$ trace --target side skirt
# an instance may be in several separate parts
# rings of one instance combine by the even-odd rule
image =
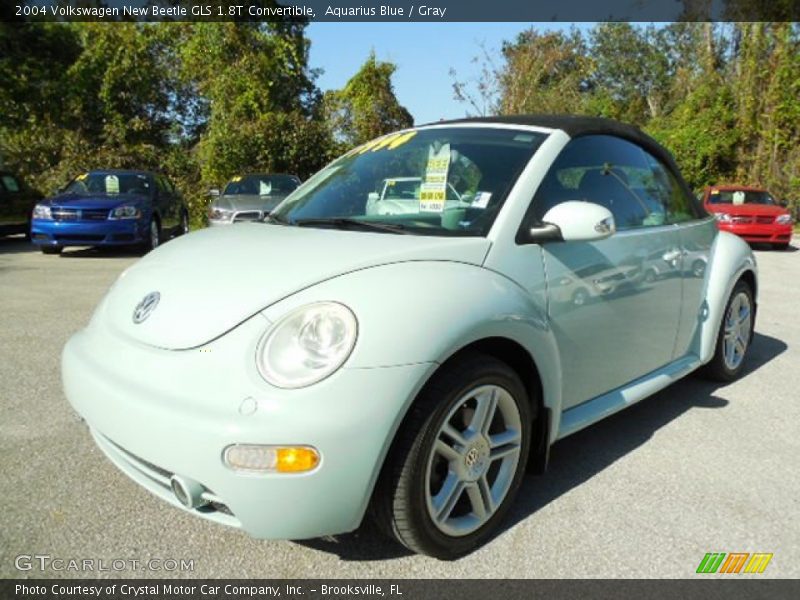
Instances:
[[[556,440],[562,439],[595,423],[600,420],[625,408],[663,389],[682,378],[701,366],[701,362],[696,355],[688,355],[670,363],[663,367],[610,392],[571,408],[562,413],[559,430]]]

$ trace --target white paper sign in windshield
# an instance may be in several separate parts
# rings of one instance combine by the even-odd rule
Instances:
[[[105,183],[106,193],[111,194],[118,194],[120,189],[119,184],[119,178],[114,175],[110,175],[105,177]]]
[[[420,189],[420,212],[435,212],[440,213],[444,211],[446,196],[447,179],[450,161],[450,143],[442,145],[437,152],[431,147],[429,151],[429,157],[426,166],[425,176]]]

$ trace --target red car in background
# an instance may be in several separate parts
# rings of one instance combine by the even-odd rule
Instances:
[[[738,235],[749,243],[767,243],[778,249],[787,249],[792,236],[793,219],[789,210],[778,202],[769,192],[763,189],[741,186],[713,186],[706,188],[703,198],[704,208],[716,218],[720,229]]]

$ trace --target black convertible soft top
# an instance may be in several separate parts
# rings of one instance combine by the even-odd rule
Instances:
[[[590,135],[609,135],[625,139],[638,145],[658,159],[667,166],[682,187],[698,217],[704,216],[705,212],[683,178],[672,154],[651,137],[636,127],[611,119],[599,117],[559,114],[527,114],[517,115],[467,118],[430,123],[430,125],[477,123],[476,122],[531,126],[562,130],[572,138]]]

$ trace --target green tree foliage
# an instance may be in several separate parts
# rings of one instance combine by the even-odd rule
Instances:
[[[481,78],[476,82],[455,82],[456,97],[474,110],[473,98],[483,95],[482,102],[498,113],[576,113],[612,117],[641,126],[671,149],[691,186],[698,188],[709,184],[731,182],[768,187],[777,196],[800,205],[800,29],[796,23],[734,23],[723,25],[681,22],[658,27],[613,23],[601,23],[588,32],[573,31],[569,34],[528,30],[502,47],[500,66],[494,66],[494,57],[484,52]],[[687,14],[702,14],[710,8],[706,0],[685,3]],[[744,3],[728,2],[728,10],[744,10]]]
[[[391,80],[396,68],[392,63],[377,61],[373,51],[361,68],[347,83],[343,89],[327,93],[324,100],[326,115],[331,124],[337,141],[347,146],[360,144],[392,131],[413,125],[411,114],[398,102],[394,92]]]
[[[320,95],[313,82],[315,74],[307,68],[309,44],[302,25],[281,23],[197,23],[186,29],[180,48],[182,81],[207,101],[204,130],[193,150],[199,166],[200,190],[223,183],[234,175],[250,171],[268,171],[287,172],[307,177],[331,158],[332,142],[329,130],[319,117]],[[203,203],[202,192],[198,191],[196,203]]]
[[[499,110],[503,113],[582,112],[585,101],[585,91],[593,69],[592,60],[587,53],[585,42],[578,31],[574,30],[569,34],[558,32],[540,32],[533,29],[520,34],[514,43],[505,43],[501,51],[506,65],[497,76],[498,86],[500,93]]]
[[[330,160],[345,145],[411,124],[411,116],[395,100],[390,80],[395,66],[371,59],[338,95],[356,133],[334,142],[334,135],[341,135],[340,122],[329,122],[315,79],[318,74],[308,67],[309,44],[303,23],[163,23],[158,25],[127,22],[111,24],[0,23],[0,161],[45,192],[52,191],[83,170],[95,168],[137,168],[159,170],[171,175],[188,200],[195,224],[201,224],[208,200],[207,189],[221,185],[234,175],[249,171],[288,172],[306,178]],[[274,5],[273,0],[257,0],[263,5]]]

